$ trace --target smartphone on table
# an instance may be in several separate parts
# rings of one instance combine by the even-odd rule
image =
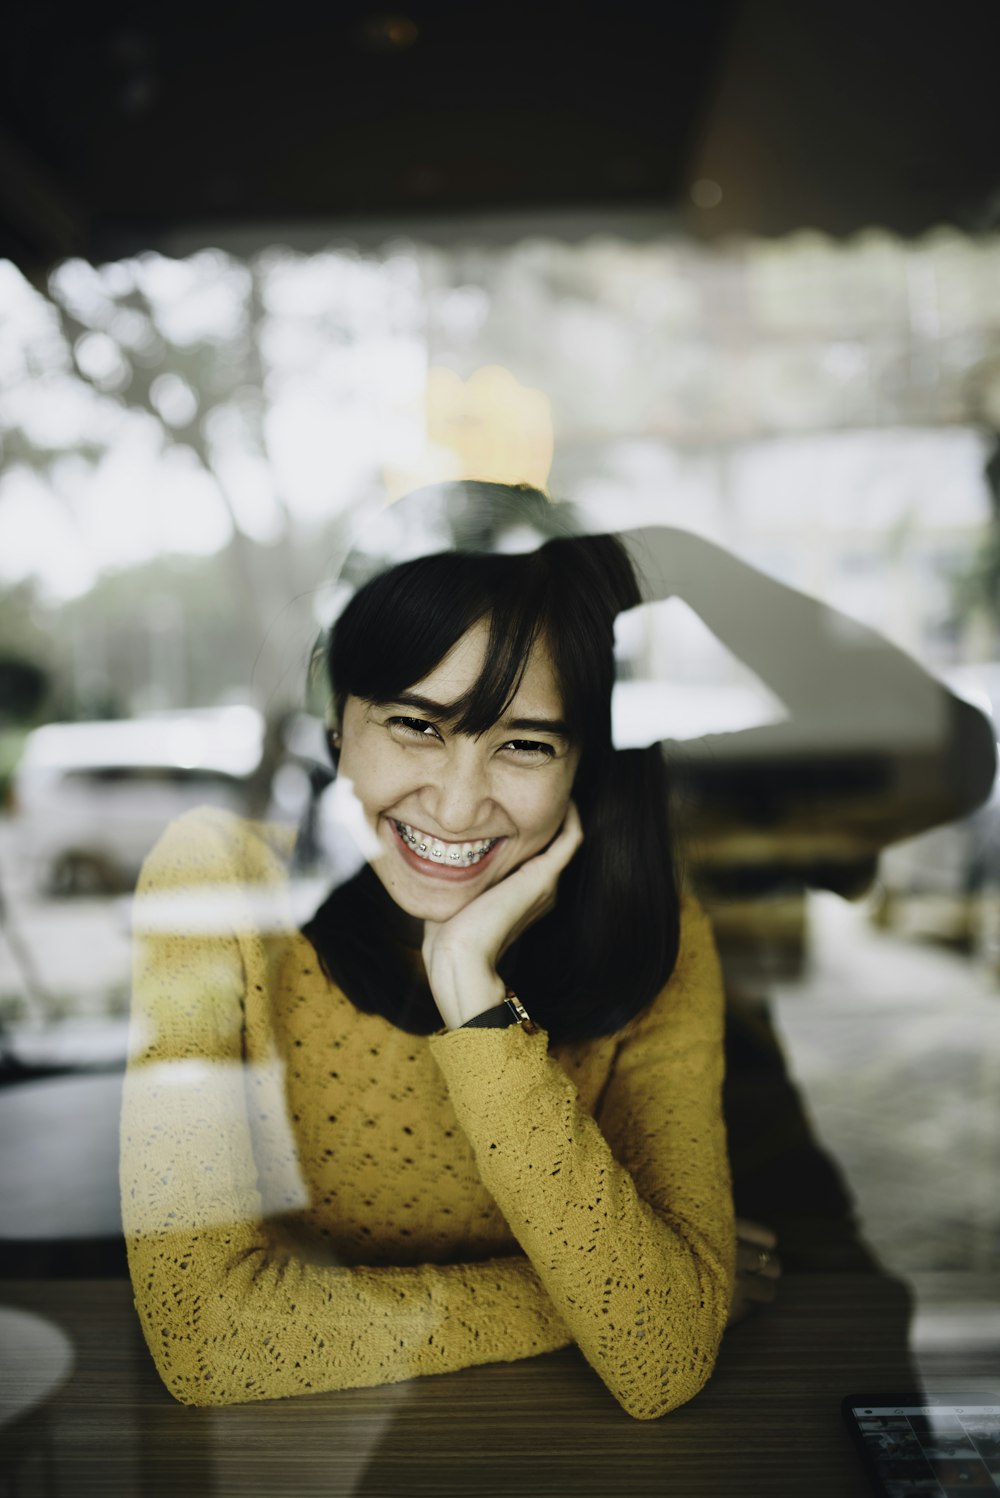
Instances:
[[[841,1410],[872,1484],[872,1492],[882,1498],[951,1498],[955,1495],[1000,1493],[1000,1395],[962,1392],[861,1393],[844,1397]]]

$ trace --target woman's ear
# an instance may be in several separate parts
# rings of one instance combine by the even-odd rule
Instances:
[[[325,732],[326,742],[331,759],[335,767],[338,765],[342,742],[342,737],[339,728],[330,725]]]

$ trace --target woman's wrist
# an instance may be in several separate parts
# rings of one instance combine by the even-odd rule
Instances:
[[[454,953],[443,952],[435,954],[433,963],[428,972],[428,983],[445,1025],[451,1029],[459,1028],[471,1019],[504,1002],[507,987],[494,969]]]
[[[463,1028],[504,1028],[519,1027],[528,1034],[536,1034],[539,1028],[530,1017],[517,995],[511,989],[507,989],[503,1002],[465,1021]]]

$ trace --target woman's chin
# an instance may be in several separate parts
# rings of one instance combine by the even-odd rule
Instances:
[[[393,902],[408,916],[423,921],[429,920],[440,923],[449,919],[470,904],[478,891],[459,885],[442,884],[428,888],[416,882],[421,876],[411,876],[408,871],[389,870],[386,866],[389,860],[379,860],[375,867],[376,873]]]

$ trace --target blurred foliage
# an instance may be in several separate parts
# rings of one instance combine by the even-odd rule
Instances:
[[[0,727],[0,812],[7,807],[11,775],[20,755],[27,729],[22,727],[5,729]]]
[[[954,580],[954,593],[956,613],[963,618],[979,613],[988,616],[994,629],[1000,628],[1000,432],[991,434],[992,449],[984,466],[984,475],[990,499],[991,518],[968,565],[958,572]]]
[[[241,612],[233,607],[232,562],[228,547],[208,557],[168,555],[132,568],[104,574],[88,592],[55,606],[42,603],[29,583],[0,593],[0,630],[4,639],[19,644],[26,668],[43,672],[50,687],[45,703],[47,720],[114,718],[177,706],[210,706],[227,700],[249,702],[282,695],[282,706],[301,699],[309,648],[316,632],[313,590],[306,590],[248,632]],[[278,680],[273,662],[261,676],[269,637],[279,629],[292,681]],[[299,565],[305,570],[336,550],[336,530],[315,536]],[[267,566],[269,549],[256,543],[260,565]],[[3,660],[0,656],[0,694],[3,689]]]
[[[30,579],[4,589],[0,588],[0,638],[4,655],[33,663],[43,670],[49,670],[53,661],[53,644],[50,619],[45,605],[41,600],[36,582]]]
[[[0,598],[4,648],[55,675],[47,710],[66,717],[248,696],[264,708],[302,658],[326,608],[311,609],[352,507],[436,476],[545,480],[551,462],[553,491],[610,518],[634,500],[648,519],[699,528],[789,581],[831,598],[849,573],[849,608],[919,644],[926,602],[919,547],[975,548],[982,520],[975,475],[941,433],[979,429],[1000,404],[1000,237],[973,239],[948,230],[911,244],[874,231],[843,244],[813,234],[704,249],[678,238],[428,245],[395,239],[366,254],[343,244],[309,256],[278,245],[246,261],[212,248],[178,261],[148,251],[107,267],[69,260],[35,288],[0,277],[6,333],[0,352],[0,436],[6,473],[0,503],[47,506],[53,523],[38,565],[78,549],[83,580],[60,580],[66,596],[99,573],[93,588],[51,614],[14,590]],[[955,612],[981,613],[984,588],[998,617],[1000,546],[990,539],[972,581],[957,583]],[[144,561],[127,567],[100,552],[118,517],[148,538]],[[277,631],[292,641],[273,669],[258,668]],[[996,652],[994,627],[975,651]],[[100,508],[117,484],[112,520]],[[924,433],[928,459],[911,442]]]
[[[0,654],[0,725],[7,723],[24,724],[36,717],[46,696],[49,685],[49,674],[36,663],[14,656]]]

